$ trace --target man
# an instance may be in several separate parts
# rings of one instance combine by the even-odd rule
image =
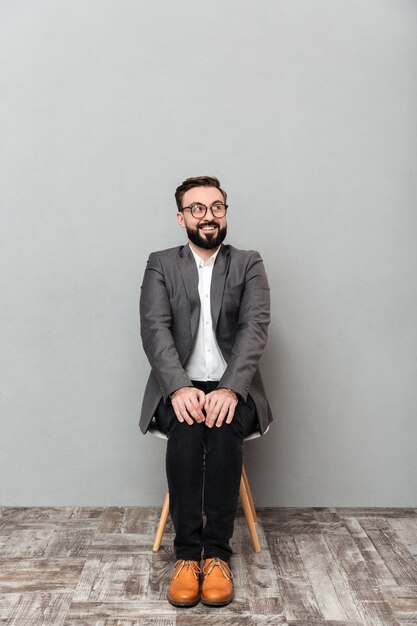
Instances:
[[[177,559],[168,592],[168,599],[174,606],[193,606],[201,600],[205,605],[220,606],[228,604],[233,598],[230,540],[232,536],[242,468],[242,446],[244,437],[258,429],[264,434],[272,417],[257,365],[266,343],[269,320],[269,288],[262,260],[257,252],[240,250],[222,243],[227,233],[227,196],[216,177],[202,176],[185,180],[176,190],[177,220],[180,227],[187,230],[188,245],[152,253],[147,262],[140,298],[141,334],[144,348],[152,368],[143,399],[140,427],[144,434],[154,416],[158,428],[167,435],[166,467],[170,497],[170,510],[175,531],[174,550]],[[203,511],[207,520],[203,526]]]

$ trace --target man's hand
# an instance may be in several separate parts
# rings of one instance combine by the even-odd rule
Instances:
[[[177,418],[181,422],[187,422],[187,424],[192,425],[195,421],[199,423],[204,421],[205,417],[203,413],[203,409],[206,397],[203,391],[193,387],[184,387],[175,391],[171,396],[171,402]]]
[[[206,395],[205,400],[204,408],[206,412],[206,425],[211,428],[214,424],[220,428],[224,420],[226,417],[226,423],[230,424],[233,419],[236,406],[238,403],[238,399],[236,394],[233,390],[224,388],[218,388]]]

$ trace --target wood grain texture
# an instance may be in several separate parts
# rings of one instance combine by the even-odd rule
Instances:
[[[271,537],[269,544],[272,560],[277,571],[284,607],[284,614],[288,620],[309,620],[314,621],[322,618],[319,607],[295,540],[295,536],[289,536],[281,533],[275,537]]]
[[[153,553],[152,548],[159,510],[151,507],[0,507],[0,624],[11,626],[216,626],[220,623],[224,626],[417,626],[417,509],[279,508],[258,509],[258,533],[262,550],[257,554],[253,552],[242,511],[238,510],[232,542],[235,598],[227,607],[216,609],[199,604],[189,609],[175,608],[166,601],[166,593],[175,560],[172,544],[173,536],[172,523],[168,523],[161,551]]]
[[[323,537],[319,535],[297,535],[295,539],[296,545],[312,587],[321,615],[327,620],[350,621],[360,621],[360,616],[349,588],[348,582],[344,573],[337,565]]]

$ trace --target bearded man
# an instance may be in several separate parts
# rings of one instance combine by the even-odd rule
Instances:
[[[241,250],[223,243],[227,232],[227,195],[216,177],[202,176],[187,179],[176,189],[177,223],[187,232],[188,244],[150,254],[145,271],[140,300],[141,334],[144,349],[152,368],[144,395],[140,423],[141,432],[146,432],[153,417],[159,430],[167,435],[166,468],[170,499],[170,511],[175,531],[174,548],[176,561],[168,592],[168,600],[175,606],[193,606],[200,601],[209,606],[227,605],[233,598],[230,540],[233,532],[242,467],[242,450],[244,438],[257,430],[264,434],[272,417],[259,370],[258,363],[266,343],[270,312],[269,288],[262,260],[258,252]]]

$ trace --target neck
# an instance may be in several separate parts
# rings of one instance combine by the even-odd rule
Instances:
[[[215,248],[210,249],[202,248],[196,245],[189,240],[188,242],[190,246],[198,256],[204,260],[205,262],[209,260],[211,256],[216,253],[217,250],[219,249],[220,245]]]

